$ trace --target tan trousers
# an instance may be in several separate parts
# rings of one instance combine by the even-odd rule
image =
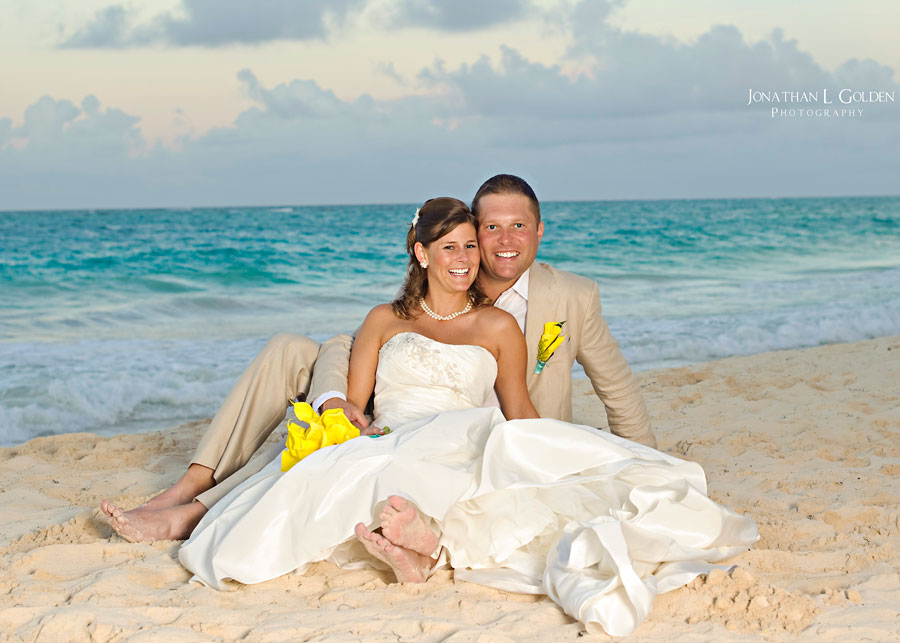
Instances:
[[[308,392],[313,369],[320,347],[318,343],[304,336],[284,333],[272,338],[244,372],[216,414],[196,450],[192,462],[213,469],[216,485],[196,498],[208,509],[235,487],[265,466],[283,447],[273,447],[270,454],[263,454],[248,464],[250,459],[284,418],[287,407],[297,398],[304,398]]]

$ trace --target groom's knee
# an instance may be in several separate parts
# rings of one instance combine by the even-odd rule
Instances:
[[[290,333],[278,333],[269,340],[264,349],[265,352],[282,354],[311,353],[315,355],[319,347],[319,343],[303,335]]]
[[[310,375],[318,354],[319,343],[303,335],[290,333],[279,333],[271,338],[267,343],[261,354],[263,361],[271,365],[282,364],[286,374],[290,378],[299,377],[303,382],[298,381],[297,386],[303,388]]]

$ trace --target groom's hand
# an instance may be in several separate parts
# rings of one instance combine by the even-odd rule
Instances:
[[[353,403],[338,397],[334,397],[327,400],[321,404],[320,411],[329,410],[335,408],[342,408],[349,421],[362,431],[368,427],[369,423],[363,411]]]

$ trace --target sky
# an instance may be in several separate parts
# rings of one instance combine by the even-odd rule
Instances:
[[[372,203],[414,203],[439,194],[469,199],[483,179],[502,171],[524,176],[544,200],[896,195],[900,155],[900,49],[895,31],[900,21],[900,3],[892,0],[485,0],[147,0],[140,3],[103,0],[2,0],[0,16],[0,210],[27,209]]]

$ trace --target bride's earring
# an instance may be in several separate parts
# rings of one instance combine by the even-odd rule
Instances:
[[[419,266],[420,265],[422,269],[427,269],[428,265],[427,262],[423,261],[424,262],[420,262]]]

